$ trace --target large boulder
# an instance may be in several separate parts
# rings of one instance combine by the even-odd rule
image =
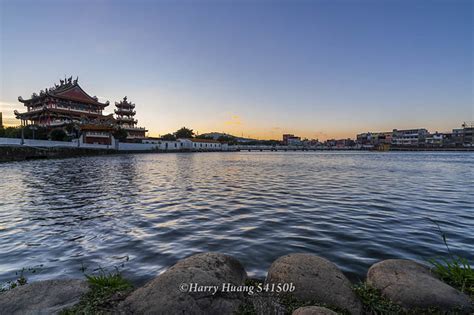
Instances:
[[[192,256],[182,260],[144,286],[134,291],[122,304],[124,311],[136,314],[231,314],[237,310],[244,294],[236,292],[222,292],[222,284],[243,285],[247,275],[240,262],[229,256],[216,253],[204,253]],[[217,286],[217,291],[212,286]]]
[[[360,301],[353,291],[351,283],[338,268],[336,265],[325,259],[311,254],[291,254],[279,258],[270,266],[266,280],[267,283],[293,283],[295,290],[291,293],[296,299],[304,301],[312,301],[319,304],[325,304],[348,310],[353,314],[360,314],[362,311],[362,305]]]
[[[301,307],[293,311],[292,315],[337,315],[337,313],[329,309],[323,307],[313,306],[307,306],[305,307]]]
[[[426,309],[432,307],[437,307],[445,312],[457,308],[468,314],[472,309],[469,297],[438,279],[427,267],[413,261],[397,259],[389,259],[377,263],[370,267],[367,276],[367,283],[381,292],[386,297],[406,309]]]
[[[88,291],[88,285],[86,281],[80,280],[49,280],[36,282],[17,287],[13,289],[0,294],[0,314],[56,314],[62,309],[70,307],[79,302],[81,296]]]

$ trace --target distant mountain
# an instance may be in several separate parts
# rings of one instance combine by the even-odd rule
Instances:
[[[214,139],[214,140],[218,140],[220,138],[229,138],[233,139],[238,142],[247,142],[258,141],[255,139],[239,137],[229,134],[225,133],[215,132],[209,132],[211,133],[206,133],[199,135],[202,136]]]

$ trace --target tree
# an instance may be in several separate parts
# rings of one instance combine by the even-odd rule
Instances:
[[[127,131],[122,128],[119,128],[115,130],[113,134],[114,138],[118,140],[119,141],[123,141],[127,138],[128,134]]]
[[[50,136],[51,140],[56,141],[65,141],[67,140],[67,136],[66,132],[62,129],[58,128],[59,129],[53,129],[50,134]]]
[[[212,140],[213,138],[211,136],[204,134],[200,135],[195,136],[195,138],[202,139],[208,139]]]
[[[236,143],[236,141],[234,137],[226,136],[221,136],[217,139],[219,142],[223,142],[227,143],[232,144]]]
[[[19,127],[9,127],[5,128],[4,132],[4,136],[7,138],[21,138],[21,126],[17,126]]]
[[[175,132],[174,134],[176,138],[193,138],[194,134],[193,130],[191,129],[185,128],[187,127],[182,127],[182,128]]]
[[[0,137],[4,137],[5,135],[5,130],[3,126],[0,126]]]
[[[162,136],[161,137],[162,140],[168,141],[172,141],[176,140],[176,138],[173,134],[167,133],[169,134],[166,134]]]

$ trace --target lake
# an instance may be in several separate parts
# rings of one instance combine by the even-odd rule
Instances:
[[[472,259],[474,251],[474,153],[425,152],[259,152],[136,154],[18,162],[0,164],[0,283],[17,278],[15,273],[23,268],[30,281],[81,276],[99,269],[112,270],[115,266],[136,283],[142,283],[186,256],[203,251],[218,251],[240,259],[250,276],[263,277],[273,260],[288,253],[305,252],[322,256],[334,262],[354,281],[364,278],[368,267],[381,259],[404,258],[425,261],[430,258],[446,255],[446,250],[436,226],[430,219],[438,222],[448,237],[448,243],[453,253]]]

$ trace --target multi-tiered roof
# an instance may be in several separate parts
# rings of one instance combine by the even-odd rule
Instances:
[[[132,128],[136,126],[137,122],[134,118],[136,111],[134,110],[135,106],[135,104],[130,102],[127,100],[127,96],[125,96],[122,101],[119,102],[115,102],[115,106],[117,107],[115,110],[117,124],[122,127],[128,128]]]
[[[22,113],[15,111],[15,116],[23,122],[46,126],[58,126],[67,123],[100,120],[106,117],[101,112],[109,105],[108,101],[104,103],[100,102],[96,96],[91,96],[82,89],[78,83],[78,77],[75,81],[71,77],[67,79],[61,80],[59,84],[55,84],[53,87],[42,90],[38,93],[33,93],[30,98],[25,100],[21,96],[17,98],[28,110]]]
[[[138,122],[134,117],[136,113],[135,108],[135,104],[129,101],[128,100],[126,95],[120,102],[115,102],[116,109],[114,111],[116,115],[115,119],[118,126],[123,129],[126,130],[128,135],[127,138],[130,139],[144,138],[147,131],[145,128],[137,127]]]

